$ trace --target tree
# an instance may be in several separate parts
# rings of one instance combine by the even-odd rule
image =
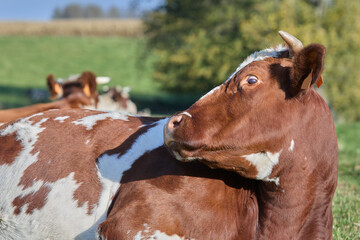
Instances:
[[[323,26],[327,33],[327,53],[326,70],[324,76],[326,81],[328,81],[326,91],[330,104],[341,120],[352,121],[360,121],[360,47],[360,1],[349,1],[335,0],[324,17]]]
[[[302,29],[294,27],[300,23],[308,29],[316,21],[314,11],[305,1],[294,1],[290,0],[272,1],[246,0],[242,1],[230,0],[204,0],[195,2],[190,0],[168,0],[165,5],[145,19],[146,33],[149,38],[149,45],[159,57],[159,61],[155,65],[154,78],[161,83],[164,89],[171,91],[192,91],[203,92],[224,81],[236,68],[239,63],[252,52],[269,46],[276,42],[281,42],[275,33],[280,29],[287,30],[296,35],[306,32]],[[307,34],[309,39],[314,37]]]
[[[89,5],[85,7],[84,6],[83,13],[84,11],[83,16],[85,18],[103,18],[104,16],[103,10],[98,6],[94,5]]]
[[[63,18],[82,18],[83,16],[83,10],[81,6],[82,5],[76,4],[71,4],[67,6],[66,6],[63,12]]]
[[[114,6],[113,6],[111,7],[110,8],[107,14],[108,19],[109,18],[120,18],[121,16],[120,12],[118,8]]]
[[[201,0],[197,1],[185,0],[168,0],[158,10],[148,15],[144,19],[149,48],[156,54],[158,60],[154,65],[153,78],[161,83],[164,89],[171,92],[187,92],[191,91],[204,92],[223,82],[250,53],[282,42],[277,34],[277,30],[284,30],[298,37],[305,45],[314,42],[319,42],[326,46],[328,50],[324,75],[325,82],[324,86],[331,106],[337,114],[349,120],[360,120],[360,94],[359,71],[360,51],[358,47],[360,43],[360,12],[359,1],[346,2],[341,0],[281,0],[271,1],[249,0]]]

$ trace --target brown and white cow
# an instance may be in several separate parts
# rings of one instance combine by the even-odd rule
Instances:
[[[53,110],[0,126],[0,236],[6,239],[94,239],[97,233],[100,239],[330,239],[332,231],[331,201],[336,187],[337,175],[337,142],[332,117],[325,103],[312,88],[300,89],[311,70],[310,85],[314,84],[322,72],[325,50],[323,46],[314,44],[293,52],[292,43],[288,41],[290,48],[268,49],[254,54],[248,58],[226,82],[202,98],[187,110],[167,119],[144,118],[128,116],[113,112],[109,113],[86,110]]]
[[[91,101],[95,108],[98,102],[98,95],[96,78],[97,78],[95,74],[89,71],[84,71],[81,75],[77,75],[71,76],[66,80],[62,82],[56,81],[53,75],[49,74],[47,77],[47,84],[50,94],[51,99],[56,99],[65,98],[71,94],[75,93],[80,92],[86,95]]]
[[[101,80],[107,77],[100,77],[96,76],[93,72],[89,71],[85,71],[80,75],[73,75],[66,79],[60,81],[56,81],[53,75],[49,74],[47,77],[47,83],[50,94],[52,99],[64,98],[70,94],[77,92],[81,92],[88,96],[92,102],[92,107],[87,106],[86,108],[90,109],[90,108],[103,111],[120,111],[125,113],[134,114],[138,114],[136,105],[130,100],[129,92],[131,88],[127,87],[122,88],[120,86],[108,88],[103,94],[99,95],[97,89],[97,84],[99,81],[105,82]]]

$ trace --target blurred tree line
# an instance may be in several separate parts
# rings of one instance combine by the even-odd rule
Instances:
[[[299,38],[305,45],[315,42],[319,42],[327,47],[327,53],[325,69],[323,76],[325,82],[323,86],[329,103],[338,118],[350,121],[360,121],[360,1],[328,0],[273,0],[269,1],[255,0],[166,0],[163,5],[153,12],[144,17],[145,27],[145,32],[148,37],[148,45],[158,57],[155,66],[154,79],[160,82],[165,90],[176,92],[205,92],[224,81],[248,55],[254,52],[282,42],[277,34],[278,30],[284,30]]]
[[[102,9],[102,8],[97,5],[88,5],[84,6],[79,4],[70,4],[62,8],[59,7],[55,8],[53,15],[53,19],[61,19],[82,18],[119,18],[121,17],[120,10],[115,6],[110,7],[107,12]]]

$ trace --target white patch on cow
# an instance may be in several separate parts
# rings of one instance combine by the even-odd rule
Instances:
[[[294,140],[292,140],[289,148],[287,149],[291,152],[292,152],[294,148]]]
[[[151,231],[150,227],[146,224],[144,224],[145,229],[142,231],[137,232],[133,239],[136,240],[188,240],[186,239],[192,240],[196,240],[192,238],[188,239],[190,238],[181,237],[175,234],[174,234],[170,236],[165,233],[158,230],[152,231]]]
[[[62,117],[57,117],[53,120],[60,121],[58,122],[63,123],[65,119],[66,121],[66,119],[70,117],[68,116],[64,116]]]
[[[212,95],[216,90],[220,89],[220,85],[216,87],[211,90],[199,99],[201,100],[207,97],[208,96]]]
[[[104,112],[106,113],[101,113],[93,115],[88,116],[78,120],[72,122],[76,125],[82,125],[86,127],[86,130],[91,130],[92,128],[96,123],[98,121],[104,120],[108,118],[115,119],[117,119],[127,121],[128,119],[127,115],[123,113],[117,112]]]
[[[86,145],[88,145],[90,141],[90,139],[87,139],[85,142]]]
[[[226,81],[228,81],[233,78],[233,76],[246,66],[253,62],[258,61],[260,61],[270,57],[275,57],[273,58],[279,57],[280,53],[287,50],[288,48],[282,45],[278,45],[277,47],[273,48],[269,48],[256,52],[255,52],[246,58],[238,67],[234,73],[232,73]],[[219,85],[200,98],[200,100],[204,99],[206,97],[211,95],[217,90],[221,87]]]
[[[241,63],[233,74],[232,73],[228,79],[229,80],[238,72],[246,66],[253,62],[258,61],[260,61],[270,57],[276,58],[279,57],[280,53],[286,51],[288,48],[282,45],[278,45],[277,47],[273,48],[269,48],[256,52],[255,52],[249,56]]]
[[[189,113],[185,111],[178,114],[179,115],[185,115],[191,118],[192,118],[192,115]]]
[[[198,160],[201,160],[202,158],[195,157],[191,157],[183,158],[178,152],[174,151],[173,152],[173,153],[175,157],[178,161],[187,162]]]
[[[168,119],[163,119],[158,121],[155,125],[146,132],[138,137],[127,152],[120,156],[116,154],[112,155],[105,154],[101,156],[98,160],[98,167],[102,177],[109,179],[114,182],[120,182],[123,172],[131,168],[132,164],[140,157],[144,154],[161,146],[164,144],[163,133],[163,126],[167,123]]]
[[[244,158],[253,164],[256,168],[258,172],[256,179],[267,181],[271,181],[278,182],[278,181],[270,179],[269,178],[269,177],[272,172],[273,167],[278,164],[280,155],[282,151],[282,150],[276,153],[264,152],[256,153],[248,155],[243,156]]]
[[[278,187],[280,185],[279,180],[280,182],[280,177],[277,177],[273,178],[266,178],[262,180],[268,182],[274,182]]]

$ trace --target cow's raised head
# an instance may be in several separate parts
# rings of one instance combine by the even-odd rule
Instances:
[[[55,81],[53,74],[48,75],[47,79],[47,83],[52,99],[66,98],[72,94],[81,92],[91,100],[96,107],[98,100],[98,95],[97,88],[96,75],[89,71],[84,71],[82,74],[68,79],[63,82],[59,82]]]
[[[196,102],[187,110],[171,117],[164,129],[164,141],[170,151],[178,160],[185,161],[198,160],[205,163],[210,167],[228,169],[249,178],[267,180],[274,178],[272,174],[274,166],[278,164],[280,155],[285,155],[297,147],[314,144],[309,140],[314,132],[303,133],[310,130],[317,110],[315,106],[321,99],[311,87],[316,83],[320,83],[324,65],[325,47],[319,44],[311,44],[304,47],[299,40],[287,33],[280,31],[280,35],[285,41],[288,47],[280,46],[256,52],[247,58],[228,79],[225,83],[215,88]],[[281,167],[276,171],[282,171]]]

